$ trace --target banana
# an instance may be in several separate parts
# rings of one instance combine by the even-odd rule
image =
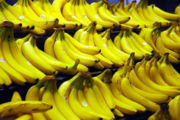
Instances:
[[[167,30],[162,32],[161,31],[161,35],[162,41],[166,47],[174,51],[179,51],[180,47],[179,49],[179,45],[180,43],[176,43],[172,40],[170,39],[168,35],[168,31]]]
[[[74,61],[67,53],[65,50],[65,48],[62,42],[64,39],[65,38],[60,36],[63,36],[59,33],[61,32],[59,32],[54,44],[54,52],[57,59],[68,64],[75,64],[75,63],[78,59]],[[76,69],[74,70],[70,70],[72,71],[67,73],[70,73],[74,74],[78,71],[88,71],[88,68],[85,66],[81,64],[80,64],[77,66],[77,70],[76,70]]]
[[[20,93],[18,91],[14,91],[12,95],[11,100],[13,102],[22,101],[22,99]]]
[[[2,52],[2,47],[1,48],[0,55],[1,60],[0,58],[0,65],[2,69],[3,70],[7,73],[14,83],[15,82],[16,84],[20,84],[21,85],[25,83],[26,81],[24,77],[13,68],[6,62]],[[5,38],[5,33],[4,32],[6,31],[5,28],[1,28],[0,33],[0,45],[1,47],[2,45],[2,42]],[[8,83],[8,78],[6,82]]]
[[[4,68],[0,67],[1,76],[0,77],[0,83],[1,85],[6,84],[4,85],[8,86],[12,84],[12,81],[10,77],[6,71],[2,69]]]
[[[172,63],[169,63],[168,59],[168,55],[170,54],[167,53],[166,52],[162,58],[162,61],[161,59],[158,61],[157,66],[161,75],[166,82],[170,85],[175,86],[179,86],[178,80],[179,81],[180,80],[177,76],[176,78],[176,75],[172,75],[171,72],[172,74],[172,70],[170,68],[171,65],[168,65]]]
[[[105,13],[107,12],[105,12],[107,8],[105,7],[107,7],[106,4],[108,3],[103,3],[106,1],[102,1],[102,4],[99,6],[98,11],[99,16],[103,19],[107,21],[111,22],[115,24],[115,26],[118,26],[119,25],[119,21],[110,16]],[[127,22],[129,19],[128,17]]]
[[[77,28],[82,26],[83,25],[77,22],[67,20],[63,15],[62,12],[61,12],[64,6],[67,1],[65,0],[54,0],[51,7],[50,5],[43,8],[45,8],[44,10],[49,13],[53,15],[52,16],[56,17],[60,20],[59,21],[60,26],[61,24],[65,24],[64,30],[65,29],[69,30],[73,29],[77,29]],[[44,4],[46,4],[48,2],[49,5],[49,1],[46,0]],[[51,10],[48,8],[52,8]]]
[[[98,59],[94,56],[87,54],[83,53],[77,49],[72,45],[67,43],[67,42],[63,40],[61,41],[64,46],[65,49],[68,55],[74,60],[79,59],[81,64],[88,66],[92,66],[99,62],[99,59]],[[64,33],[62,30],[60,34],[64,34]]]
[[[97,88],[99,87],[95,85],[94,84],[92,88],[96,96],[96,98],[101,108],[102,107],[101,109],[103,109],[103,112],[107,115],[111,116],[111,118],[115,118],[114,117],[112,113],[112,110],[111,112],[101,92],[99,88]]]
[[[96,84],[100,90],[103,95],[105,100],[107,104],[110,109],[114,109],[115,108],[115,104],[113,100],[112,99],[113,96],[111,92],[110,91],[110,90],[99,78],[95,77],[93,77],[93,81],[95,85]]]
[[[34,39],[35,39],[32,35],[28,40],[23,43],[22,48],[22,52],[23,54],[26,58],[27,59],[36,67],[42,71],[47,74],[52,74],[56,73],[56,70],[50,65],[46,63],[48,62],[46,62],[41,58],[40,57],[35,51],[34,48],[34,44],[36,44]]]
[[[177,96],[168,103],[169,109],[168,109],[170,117],[172,120],[178,120],[180,118],[179,113],[180,112],[178,107],[179,105],[179,103],[180,99],[178,98],[180,98],[179,95]]]
[[[133,85],[132,86],[133,90],[142,96],[154,102],[159,104],[164,103],[168,101],[168,96],[166,95],[156,93],[152,93],[145,91],[142,90],[138,88]]]
[[[25,113],[43,112],[44,111],[49,110],[53,107],[52,106],[44,102],[36,101],[18,101],[16,102],[7,102],[0,105],[0,117],[3,118],[9,116],[16,115],[20,113],[22,114]]]
[[[153,10],[157,15],[162,17],[168,20],[175,21],[179,20],[180,19],[180,15],[171,13],[169,13],[165,11],[154,5],[153,8]]]
[[[65,33],[65,38],[67,42],[71,42],[71,44],[72,44],[78,49],[82,52],[92,55],[95,55],[99,53],[100,51],[100,49],[94,46],[88,46],[83,44],[70,36],[69,34]]]
[[[110,84],[110,87],[113,94],[115,98],[122,102],[132,106],[133,107],[139,111],[144,111],[147,109],[145,107],[138,103],[130,99],[123,95],[122,91],[119,90],[115,83],[111,83],[113,84]]]
[[[31,21],[33,21],[33,25],[34,23],[37,27],[34,28],[39,30],[34,30],[34,32],[38,32],[38,34],[43,34],[45,33],[44,29],[49,29],[53,27],[57,24],[58,20],[56,19],[47,19],[43,14],[39,16],[36,13],[30,5],[29,1],[30,2],[31,1],[25,0],[18,0],[18,2],[17,2],[12,6],[16,8],[16,9],[20,9],[18,10],[22,11],[23,15],[29,19]],[[40,10],[40,11],[41,12],[43,10]],[[42,8],[38,8],[40,9]]]
[[[69,1],[63,6],[62,10],[62,14],[64,17],[66,19],[70,21],[72,21],[80,23],[84,26],[85,24],[83,23],[86,23],[82,20],[81,20],[75,16],[75,9],[74,11],[75,8],[75,4],[74,6],[75,2],[74,0],[71,0]],[[72,9],[72,11],[69,10]]]
[[[114,26],[114,23],[113,23],[109,21],[107,21],[101,18],[98,13],[97,10],[98,9],[96,9],[89,4],[84,0],[85,4],[84,2],[85,6],[84,7],[87,15],[90,20],[92,21],[96,21],[97,24],[96,27],[97,30],[102,29],[100,28],[102,27],[98,28],[98,25],[102,26],[106,28],[109,28]]]
[[[31,69],[32,74],[36,75],[39,80],[41,80],[45,78],[46,76],[44,73],[31,64],[23,55],[21,51],[21,48],[19,48],[18,47],[18,42],[22,41],[27,38],[25,36],[24,38],[15,40],[12,40],[9,45],[13,56],[20,65],[23,66],[27,67],[30,71]],[[27,37],[29,36],[28,34]],[[20,44],[19,46],[20,47]]]
[[[155,110],[159,109],[160,106],[154,102],[153,102],[148,99],[147,99],[134,91],[132,88],[132,85],[131,85],[129,80],[127,76],[123,78],[122,77],[121,87],[124,94],[131,99],[145,106],[148,110],[153,111],[157,111]]]
[[[72,85],[74,80],[75,82],[77,78],[78,79],[82,74],[83,73],[79,72],[76,74],[70,79],[64,82],[59,86],[58,91],[62,97],[63,95],[64,97],[64,99],[68,99],[69,94],[71,90],[71,83]]]
[[[158,37],[155,44],[157,49],[158,49],[161,55],[161,57],[164,53],[168,52],[166,53],[170,53],[169,58],[170,61],[174,63],[179,63],[179,59],[178,61],[179,56],[178,53],[170,49],[169,49],[165,46],[166,45],[162,43],[164,43],[161,37]]]
[[[149,74],[151,79],[158,84],[161,85],[167,86],[168,85],[164,79],[162,78],[164,77],[161,77],[160,73],[157,66],[157,58],[153,57],[155,58],[153,58],[149,61],[146,63],[146,68],[150,68],[148,72],[148,69],[147,71]],[[152,67],[149,67],[150,66]]]
[[[34,48],[37,54],[45,61],[49,64],[55,69],[59,71],[64,70],[65,70],[72,67],[73,65],[72,66],[64,63],[60,61],[49,55],[43,51],[38,48],[37,45],[34,45]]]
[[[120,46],[121,50],[127,53],[128,54],[132,54],[130,53],[135,52],[135,58],[137,59],[141,59],[143,55],[134,44],[133,42],[132,44],[132,40],[128,35],[127,37],[127,32],[125,32],[122,37],[120,42]]]
[[[76,116],[78,115],[75,115],[75,112],[74,114],[70,107],[68,103],[64,98],[64,96],[63,96],[58,92],[57,88],[57,84],[55,81],[53,87],[54,85],[54,88],[53,95],[55,103],[55,104],[57,108],[63,115],[66,119],[71,120],[72,118],[78,120],[79,120],[81,119]]]
[[[74,113],[79,116],[80,119],[99,119],[100,117],[99,115],[90,108],[86,100],[82,90],[79,89],[79,91],[77,88],[73,87],[70,93],[68,101],[69,101],[69,104]]]
[[[23,76],[27,81],[32,83],[36,81],[34,80],[37,80],[37,76],[36,76],[30,71],[19,64],[18,63],[13,56],[11,51],[10,49],[10,45],[8,44],[12,44],[11,41],[13,41],[14,37],[13,39],[13,35],[11,31],[10,33],[11,30],[12,29],[6,31],[6,36],[2,42],[2,52],[5,59],[10,65],[11,66],[18,72],[23,75]]]
[[[42,101],[52,105],[53,107],[52,109],[45,112],[44,113],[45,117],[48,119],[55,120],[59,119],[60,120],[66,120],[66,119],[63,115],[58,109],[55,102],[53,95],[54,90],[52,89],[54,89],[53,86],[54,88],[53,83],[55,81],[49,81],[48,85],[46,87],[44,92],[42,96]]]
[[[130,72],[129,78],[131,83],[136,87],[144,91],[151,93],[158,93],[158,92],[147,85],[143,83],[137,75],[134,69],[133,68]]]
[[[40,88],[42,84],[42,82],[40,82],[36,84],[29,88],[26,94],[25,99],[27,101],[40,101],[41,97],[40,96]],[[41,119],[42,120],[46,120],[46,118],[43,113],[32,113],[33,119],[36,120]]]
[[[169,96],[176,96],[179,92],[178,87],[168,86],[164,86],[157,84],[151,80],[148,74],[149,73],[144,72],[146,73],[142,74],[142,71],[145,71],[145,66],[147,62],[144,58],[144,62],[143,60],[142,63],[136,70],[137,75],[143,83],[152,88],[160,92]]]
[[[137,34],[134,32],[132,32],[132,35],[135,40],[136,38],[136,41],[140,44],[141,48],[142,48],[150,52],[153,51],[153,48],[143,39]]]
[[[163,26],[166,26],[170,24],[170,21],[166,19],[161,16],[160,16],[157,14],[156,13],[153,8],[154,8],[155,5],[154,4],[147,6],[147,13],[149,13],[149,15],[153,16],[150,18],[154,18],[152,19],[157,21],[161,23],[160,24]]]
[[[44,44],[44,51],[48,54],[53,57],[55,57],[54,48],[54,44],[58,34],[58,33],[57,29],[51,36],[47,38]]]
[[[96,46],[101,49],[101,54],[105,57],[112,61],[115,65],[120,66],[124,63],[121,58],[120,58],[110,50],[109,50],[107,45],[106,42],[109,37],[110,33],[109,31],[108,34],[102,38],[101,37],[95,30],[94,35],[94,39],[93,39]]]
[[[43,10],[39,7],[37,6],[39,5],[34,4],[31,0],[27,0],[28,3],[38,16],[41,16],[39,17],[43,16],[43,18],[47,20],[50,20],[55,21],[53,20],[57,21],[56,20],[58,21],[58,19],[54,17],[49,14],[48,14]]]
[[[105,109],[102,109],[97,99],[95,94],[96,94],[91,87],[89,88],[85,87],[83,91],[84,92],[84,96],[86,97],[87,102],[92,109],[93,110],[98,113],[101,117],[102,118],[107,119],[111,119],[115,116],[111,113],[111,110],[110,112],[108,106],[107,109],[103,110]],[[107,114],[104,113],[108,108],[108,112],[105,113]],[[109,114],[110,113],[112,114]]]
[[[0,10],[2,11],[3,15],[3,16],[7,17],[4,19],[8,19],[7,20],[12,22],[14,25],[15,29],[20,30],[20,29],[22,26],[23,25],[23,27],[27,27],[29,26],[27,25],[24,26],[23,23],[22,25],[21,21],[16,18],[9,10],[5,8],[3,4],[0,4]]]

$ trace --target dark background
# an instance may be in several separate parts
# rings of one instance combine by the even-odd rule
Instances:
[[[149,4],[153,4],[152,3],[157,5],[157,6],[166,11],[173,13],[175,8],[179,3],[180,5],[180,0],[149,0]],[[16,2],[18,0],[5,0],[9,3],[12,4]],[[109,3],[116,3],[119,1],[117,0],[109,0]],[[89,3],[96,1],[100,1],[98,0],[87,0],[88,4]],[[133,0],[124,0],[127,1],[131,2]],[[51,2],[54,0],[50,0]],[[140,0],[135,0],[138,1]]]

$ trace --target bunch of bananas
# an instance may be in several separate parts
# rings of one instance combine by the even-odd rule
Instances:
[[[51,109],[52,109],[52,105],[46,103],[41,101],[23,101],[20,94],[18,93],[20,92],[14,91],[13,96],[12,94],[11,101],[9,102],[5,102],[7,103],[0,104],[0,118],[2,118],[4,120],[32,120],[32,114],[36,114],[47,111]]]
[[[141,36],[134,32],[131,31],[133,30],[128,30],[129,29],[125,30],[121,30],[119,34],[114,38],[114,44],[116,48],[120,51],[122,51],[127,54],[131,54],[133,51],[135,54],[135,58],[138,59],[142,59],[142,57],[146,54],[147,54],[151,55],[153,50],[153,49],[148,42],[145,41]]]
[[[55,17],[54,17],[49,14],[48,14],[39,7],[34,3],[30,0],[20,0],[17,2],[12,6],[6,3],[5,0],[1,0],[0,5],[1,12],[0,13],[0,19],[3,21],[9,21],[13,23],[14,23],[15,29],[19,30],[23,32],[28,32],[26,31],[32,32],[38,34],[44,34],[46,29],[50,29],[56,26],[57,25],[59,20]]]
[[[116,15],[118,15],[125,16],[123,15],[129,16],[132,18],[127,22],[124,25],[132,27],[136,27],[138,26],[140,28],[148,27],[152,27],[154,25],[158,24],[162,26],[169,26],[173,21],[177,21],[180,19],[180,15],[166,12],[154,5],[155,4],[148,5],[148,0],[140,0],[140,1],[136,6],[136,1],[132,1],[131,3],[124,6],[124,0],[119,0],[118,4],[111,4],[109,8],[109,10]]]
[[[108,1],[106,0],[102,0],[98,2],[95,2],[90,5],[85,1],[87,0],[68,0],[70,1],[66,2],[62,9],[62,13],[66,19],[73,21],[75,21],[80,22],[83,26],[87,26],[92,21],[96,21],[97,23],[97,29],[100,30],[104,27],[107,28],[120,25],[120,24],[125,23],[131,18],[128,16],[113,15],[107,8],[108,4]],[[71,9],[72,11],[69,10]]]
[[[158,52],[161,56],[165,53],[169,53],[169,60],[174,63],[179,63],[179,59],[180,41],[179,28],[180,28],[178,24],[172,24],[168,29],[164,30],[163,31],[156,27],[152,28],[145,28],[141,30],[140,35],[143,39],[153,47],[154,51]]]
[[[132,58],[128,60],[130,62],[127,62],[124,66],[119,68],[113,75],[110,81],[106,82],[110,89],[113,95],[113,98],[116,104],[116,107],[119,108],[115,114],[119,116],[121,116],[121,114],[119,115],[119,111],[126,114],[134,114],[138,111],[142,111],[141,112],[146,110],[155,112],[156,111],[160,108],[160,104],[164,103],[168,103],[170,97],[174,97],[180,94],[179,86],[178,82],[180,79],[180,75],[173,67],[168,61],[168,54],[163,55],[158,61],[156,57],[152,57],[149,61],[149,58],[145,57],[142,61],[138,62],[132,69],[133,63],[133,62]],[[131,54],[131,57],[133,57],[133,54]]]
[[[36,39],[34,35],[30,34],[29,34],[23,38],[18,38],[20,39],[15,40],[14,35],[14,31],[12,26],[6,27],[8,26],[4,27],[0,27],[0,44],[1,48],[0,55],[0,69],[1,73],[0,78],[0,85],[4,85],[8,86],[12,84],[12,82],[17,83],[15,84],[23,85],[25,82],[34,83],[38,80],[45,80],[52,79],[60,72],[66,74],[74,74],[78,72],[78,71],[85,72],[89,70],[86,66],[79,64],[79,59],[76,60],[70,63],[67,63],[63,61],[58,60],[39,49],[36,44]],[[54,34],[59,34],[61,36],[62,33],[56,31]],[[93,49],[96,50],[96,48]],[[97,51],[99,50],[98,48]]]
[[[101,80],[98,76],[94,77],[90,77],[86,72],[86,74],[82,73],[79,72],[70,79],[62,83],[58,89],[57,86],[57,82],[56,80],[52,81],[52,80],[47,82],[42,85],[42,83],[38,83],[30,88],[27,93],[25,98],[28,102],[29,100],[34,101],[42,101],[54,106],[53,107],[52,109],[45,112],[36,114],[32,114],[34,120],[39,120],[37,119],[45,120],[49,119],[56,120],[69,120],[76,119],[74,120],[87,119],[85,120],[93,119],[97,119],[101,118],[108,119],[113,119],[114,117],[113,113],[110,111],[116,106],[111,98],[111,93],[107,87]]]

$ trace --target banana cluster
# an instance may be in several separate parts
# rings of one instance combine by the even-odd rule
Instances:
[[[132,2],[126,5],[124,5],[124,0],[119,0],[118,4],[111,4],[109,5],[109,9],[114,15],[129,16],[130,16],[131,19],[122,25],[124,25],[131,28],[138,28],[151,27],[155,25],[165,26],[169,26],[172,22],[177,21],[180,19],[180,15],[179,14],[169,13],[159,8],[155,5],[154,4],[148,5],[148,0],[140,0],[140,1],[136,6],[136,1],[132,1]]]
[[[165,53],[169,53],[169,60],[173,63],[179,63],[179,59],[180,41],[179,28],[180,28],[178,24],[172,24],[168,29],[164,30],[162,30],[156,27],[150,28],[146,28],[142,29],[139,35],[148,43],[153,47],[154,51],[158,52],[161,56]]]
[[[4,120],[32,120],[32,113],[38,114],[39,113],[47,111],[51,109],[52,109],[52,105],[46,103],[41,101],[23,101],[20,94],[18,93],[20,92],[14,91],[10,102],[5,102],[7,103],[0,104],[0,118],[2,118]]]
[[[89,76],[90,75],[86,73],[86,74],[79,72],[70,79],[64,82],[57,89],[57,81],[55,80],[48,81],[42,84],[40,82],[35,85],[32,86],[28,91],[25,97],[26,101],[40,101],[44,102],[53,106],[53,108],[52,109],[45,112],[39,113],[32,113],[33,119],[34,120],[50,120],[48,119],[55,120],[73,120],[71,119],[79,120],[84,119],[88,120],[93,119],[98,119],[102,118],[107,119],[113,119],[114,115],[111,109],[114,109],[115,105],[112,99],[111,98],[111,93],[107,86],[101,81],[100,76],[93,77]]]
[[[139,35],[131,30],[127,29],[128,30],[121,30],[117,36],[115,36],[114,41],[113,39],[115,47],[121,52],[121,51],[125,53],[130,55],[130,54],[134,52],[135,54],[135,58],[138,59],[142,59],[142,57],[146,54],[147,54],[151,55],[153,51],[153,47]]]
[[[170,99],[179,95],[180,93],[179,86],[180,75],[173,67],[168,61],[168,53],[158,59],[157,56],[149,57],[151,56],[146,56],[143,60],[139,62],[134,66],[134,54],[133,52],[127,62],[114,73],[109,69],[104,70],[103,72],[98,75],[94,76],[87,72],[79,72],[72,77],[68,80],[64,81],[58,88],[57,85],[57,80],[42,81],[30,87],[26,95],[25,100],[33,102],[37,101],[41,101],[48,104],[53,106],[53,108],[47,111],[39,113],[31,113],[33,120],[37,120],[39,119],[44,120],[53,119],[51,120],[62,119],[66,120],[77,119],[77,120],[84,119],[88,120],[95,119],[107,119],[111,120],[115,118],[115,116],[124,117],[124,115],[133,115],[139,112],[150,111],[155,112],[154,117],[158,114],[165,114],[161,110],[160,104],[169,103],[169,111],[173,109],[171,113],[174,117],[174,108],[170,106],[176,102],[169,102]],[[149,119],[152,120],[151,116]]]
[[[33,34],[29,34],[23,38],[18,38],[20,39],[15,40],[14,35],[14,31],[12,26],[6,27],[8,26],[5,27],[1,27],[0,30],[0,44],[1,48],[0,55],[0,73],[1,71],[0,80],[0,86],[4,85],[8,86],[12,84],[12,82],[13,82],[19,85],[22,85],[27,82],[30,83],[34,83],[38,81],[36,80],[45,80],[52,79],[60,72],[66,74],[74,74],[78,72],[78,71],[85,72],[89,70],[86,66],[79,64],[79,59],[76,60],[70,63],[67,63],[63,61],[56,59],[48,54],[37,47],[36,40],[35,36]],[[93,50],[98,52],[100,50],[97,48],[92,48]],[[55,34],[59,33],[60,37],[62,33],[63,32],[57,32],[57,31],[53,34]]]

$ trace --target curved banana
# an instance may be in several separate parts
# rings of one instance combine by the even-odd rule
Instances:
[[[49,110],[53,107],[52,106],[44,102],[38,101],[19,101],[15,102],[7,102],[0,105],[0,117],[3,118],[9,116],[16,115],[20,113],[22,114],[25,113],[27,114],[28,113],[41,112]]]
[[[171,13],[169,13],[161,9],[154,5],[153,7],[153,11],[158,15],[168,20],[170,20],[175,21],[180,19],[180,15],[175,14]]]
[[[63,115],[58,109],[56,106],[56,105],[53,95],[54,90],[52,89],[54,89],[53,82],[55,81],[49,81],[48,85],[45,87],[47,87],[44,92],[42,96],[42,101],[52,105],[53,107],[52,109],[45,112],[44,113],[45,117],[48,119],[55,120],[59,119],[60,120],[66,120],[66,119]]]
[[[22,48],[22,52],[23,54],[26,58],[28,60],[35,66],[42,71],[47,74],[52,74],[56,73],[56,70],[50,65],[46,63],[48,62],[46,62],[41,58],[40,57],[35,51],[33,45],[34,47],[35,42],[34,44],[35,40],[33,39],[35,39],[32,35],[28,40],[23,43]]]
[[[94,34],[94,39],[93,39],[96,46],[101,49],[101,54],[105,57],[112,61],[115,65],[120,66],[124,63],[121,58],[119,59],[118,60],[119,57],[111,51],[109,50],[107,44],[106,45],[107,37],[100,38],[102,37],[95,31]]]
[[[153,102],[148,99],[147,99],[139,94],[137,93],[133,90],[129,80],[127,76],[123,78],[122,79],[121,85],[123,93],[129,98],[145,106],[148,110],[153,111],[157,111],[155,110],[159,109],[160,106],[157,104]]]
[[[69,101],[69,104],[74,113],[78,116],[79,116],[80,119],[98,119],[101,117],[98,114],[91,109],[90,108],[86,100],[85,101],[85,97],[82,90],[78,90],[77,88],[73,87],[70,93],[68,101]]]
[[[84,92],[84,96],[86,97],[87,102],[92,109],[93,110],[98,113],[101,117],[101,118],[108,119],[112,119],[114,116],[111,112],[109,108],[107,106],[107,109],[102,109],[97,99],[98,99],[95,94],[96,94],[91,87],[89,88],[85,87],[83,91]],[[107,110],[108,110],[108,113],[107,111],[105,115],[105,111]]]
[[[176,96],[179,92],[178,87],[168,86],[164,86],[157,84],[151,80],[149,76],[146,72],[143,74],[142,75],[142,71],[145,71],[145,64],[148,62],[146,60],[142,61],[142,64],[138,67],[136,71],[137,75],[138,77],[139,75],[140,81],[141,79],[143,83],[152,88],[160,92],[169,96]]]
[[[92,55],[95,55],[99,53],[100,51],[100,49],[94,46],[91,46],[85,45],[73,38],[69,35],[70,34],[65,33],[65,38],[67,42],[71,42],[71,44],[72,44],[78,49],[82,52]]]
[[[36,84],[29,88],[26,94],[25,99],[27,101],[40,101],[41,100],[40,91],[42,83],[40,82]],[[44,120],[48,119],[44,116],[43,112],[39,113],[32,113],[33,119],[35,120],[42,119],[40,120]]]

